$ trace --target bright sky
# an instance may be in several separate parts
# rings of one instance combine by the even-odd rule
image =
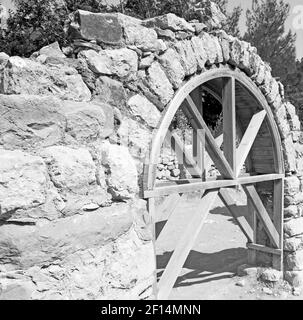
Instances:
[[[291,6],[291,12],[286,24],[286,29],[288,30],[291,28],[297,35],[297,42],[296,46],[297,52],[297,57],[302,59],[303,55],[303,0],[286,0],[286,2],[289,2]],[[246,9],[250,8],[252,3],[252,0],[228,0],[229,10],[230,10],[235,6],[242,5],[240,6],[244,9],[243,12],[244,12],[241,18],[240,27],[242,32],[244,32],[246,27],[245,26],[245,15]],[[298,20],[299,12],[301,12],[301,27],[299,28],[294,28],[294,22]],[[298,10],[297,12],[295,11]]]
[[[303,55],[303,0],[285,0],[291,4],[291,13],[286,25],[286,29],[289,30],[290,28],[297,33],[297,42],[296,46],[297,50],[297,57],[302,59]],[[251,7],[252,0],[228,0],[229,9],[231,10],[234,6],[240,5],[244,9],[240,24],[241,30],[243,33],[245,30],[245,15],[246,9]],[[294,29],[294,21],[298,21],[298,17],[301,12],[301,26]],[[0,0],[0,3],[5,5],[7,7],[11,7],[12,0]],[[294,11],[297,10],[297,12]]]

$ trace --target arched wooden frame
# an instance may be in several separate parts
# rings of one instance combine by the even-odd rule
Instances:
[[[284,169],[280,135],[271,110],[264,96],[252,81],[240,71],[228,69],[214,69],[193,77],[179,89],[163,114],[161,120],[152,140],[149,156],[145,165],[144,174],[144,198],[148,199],[149,210],[154,224],[155,220],[155,197],[168,195],[172,198],[168,201],[170,215],[176,207],[180,196],[185,193],[197,191],[203,191],[200,208],[205,212],[197,210],[197,214],[192,216],[159,282],[157,289],[157,298],[162,299],[167,298],[184,263],[192,247],[215,200],[219,196],[235,219],[248,240],[249,255],[251,262],[255,262],[256,250],[273,254],[273,267],[283,270],[283,225]],[[190,120],[198,135],[198,129],[203,129],[205,137],[200,136],[200,140],[205,139],[207,151],[222,175],[221,180],[210,181],[194,180],[187,183],[161,187],[156,187],[156,174],[157,164],[165,137],[171,123],[177,111],[181,107]],[[206,88],[215,98],[221,100],[224,113],[223,129],[224,133],[224,156],[206,125],[191,95],[195,90],[210,81],[219,78],[223,78],[222,98],[210,89]],[[274,164],[273,173],[269,174],[239,177],[240,169],[246,160],[261,126],[265,120],[271,136]],[[237,80],[255,99],[262,110],[254,114],[238,148],[236,150],[235,137],[236,108],[235,85]],[[256,226],[252,229],[248,223],[239,217],[235,209],[230,209],[236,205],[227,188],[241,185],[246,193],[252,214],[259,218],[271,241],[272,247],[267,247],[257,244],[256,237]],[[274,181],[274,188],[273,221],[269,216],[256,190],[254,184],[266,181]]]

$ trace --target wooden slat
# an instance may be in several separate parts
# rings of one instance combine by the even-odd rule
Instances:
[[[156,217],[155,199],[153,198],[149,199],[148,200],[148,210],[150,217],[151,221],[152,233],[152,239],[153,244],[154,252],[156,252],[156,232],[155,228],[156,224],[155,225]],[[153,285],[153,289],[152,287],[153,292],[153,296],[156,298],[158,294],[157,279],[157,272],[156,268],[157,264],[156,259],[156,254],[154,257],[154,261],[155,269],[153,273],[153,279],[154,277]]]
[[[199,207],[190,217],[187,226],[184,231],[164,272],[158,284],[158,299],[163,300],[167,299],[182,268],[194,244],[213,205],[216,199],[218,194],[218,190],[214,191],[209,191],[202,199]]]
[[[272,254],[276,256],[280,256],[281,255],[283,251],[281,249],[277,249],[271,248],[265,246],[252,243],[247,243],[247,248],[251,249],[252,250],[260,251],[266,253]]]
[[[223,78],[222,98],[223,118],[223,123],[224,145],[224,154],[226,159],[230,166],[233,171],[233,177],[236,177],[235,173],[236,167],[236,119],[235,96],[235,80],[232,76],[231,78]]]
[[[257,214],[273,244],[276,248],[280,248],[280,236],[276,229],[267,212],[254,186],[252,185],[246,185],[248,186],[243,186],[245,192],[252,202],[256,210]]]
[[[175,152],[179,162],[179,164],[182,164],[189,173],[194,176],[202,176],[202,171],[198,168],[196,163],[192,157],[185,148],[185,147],[181,140],[176,133],[170,133],[169,136],[174,139],[173,148]],[[188,166],[184,165],[187,164]]]
[[[204,163],[206,174],[211,168],[211,164],[212,166],[213,162],[209,155],[206,152],[205,157],[205,165]],[[223,143],[223,134],[220,135],[216,138],[215,139],[216,145],[217,143],[218,148],[222,148],[221,147]]]
[[[251,219],[251,227],[253,230],[253,239],[252,243],[257,244],[257,214],[252,202],[248,197],[247,200],[247,208],[249,212],[249,215]],[[255,249],[251,248],[248,247],[248,263],[251,265],[256,265],[257,259],[257,253]]]
[[[156,240],[156,247],[157,247],[159,243],[164,243],[168,234],[171,232],[175,232],[174,222],[172,221],[177,221],[180,217],[180,211],[179,206],[185,205],[183,204],[185,203],[181,201],[183,196],[182,195],[179,199],[178,204],[177,206],[173,205],[169,217],[168,217],[166,222],[162,229],[158,234]],[[202,191],[200,197],[202,198],[204,194]]]
[[[202,174],[202,178],[205,178],[204,159],[205,139],[201,142],[200,135],[198,135],[197,130],[202,130],[201,126],[200,128],[193,129],[193,157],[196,162],[197,166]],[[203,112],[202,93],[202,89],[199,85],[194,91],[192,91],[190,95],[197,107],[197,108],[203,118]]]
[[[283,248],[283,223],[284,201],[284,179],[274,181],[273,210],[273,221],[276,228],[280,236],[280,244],[279,242],[280,247],[278,248]],[[283,255],[282,253],[278,256],[274,256],[273,259],[273,268],[274,268],[278,270],[283,271]]]
[[[145,198],[158,197],[167,195],[175,193],[189,193],[201,190],[205,190],[236,186],[239,185],[252,184],[261,182],[282,179],[280,178],[284,176],[280,174],[268,174],[264,175],[250,176],[241,177],[235,180],[215,180],[203,182],[195,182],[189,183],[191,182],[179,184],[176,181],[175,184],[171,184],[157,187],[153,190],[147,190],[143,193]]]
[[[251,149],[257,135],[266,115],[266,112],[267,111],[263,110],[253,116],[247,129],[241,141],[240,145],[237,150],[237,162],[236,173],[237,177],[239,175],[247,157]]]
[[[210,156],[214,162],[217,168],[224,177],[229,178],[233,178],[233,171],[227,161],[224,157],[221,151],[218,147],[213,136],[212,135],[210,131],[199,112],[193,101],[190,96],[187,96],[186,100],[188,104],[189,110],[190,112],[193,116],[197,127],[197,124],[201,125],[205,132],[206,144],[206,149]],[[186,110],[186,108],[183,109]]]
[[[238,206],[236,200],[234,200],[232,195],[231,194],[229,189],[225,188],[226,189],[220,189],[219,195],[224,204],[239,226],[243,233],[244,233],[248,240],[248,242],[253,242],[253,238],[254,234],[253,235],[253,230],[243,215],[241,210]]]
[[[177,192],[166,197],[163,202],[158,208],[156,211],[156,222],[164,221],[168,220],[175,209],[179,204],[181,199],[181,197]]]

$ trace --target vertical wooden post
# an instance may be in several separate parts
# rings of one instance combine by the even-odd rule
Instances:
[[[205,154],[205,138],[202,142],[199,138],[199,134],[198,136],[197,130],[202,130],[200,131],[204,130],[199,126],[198,128],[193,130],[193,157],[198,167],[201,171],[201,175],[203,180],[205,180],[204,156]],[[197,107],[198,110],[202,117],[203,117],[203,112],[202,91],[202,87],[200,86],[190,93],[190,95],[194,102]]]
[[[236,177],[236,116],[236,112],[235,89],[235,78],[231,77],[229,78],[223,78],[222,98],[223,116],[223,122],[224,144],[224,154],[227,161],[233,170],[234,178]]]
[[[282,179],[280,180],[274,181],[273,207],[273,222],[280,236],[280,249],[283,249],[283,227],[284,211],[284,180]],[[283,250],[282,251],[281,255],[274,255],[273,258],[273,268],[274,268],[280,271],[283,271]]]
[[[152,230],[153,244],[155,256],[154,257],[154,262],[155,268],[154,272],[153,291],[153,298],[156,299],[157,299],[158,292],[157,277],[157,264],[156,245],[156,215],[155,198],[152,198],[148,199],[148,211],[150,215],[150,221]]]
[[[251,226],[253,230],[253,243],[256,244],[257,244],[257,216],[256,211],[249,198],[247,198],[247,206],[250,216],[251,220]],[[256,265],[257,261],[257,254],[256,250],[249,248],[248,249],[248,263],[251,265]]]

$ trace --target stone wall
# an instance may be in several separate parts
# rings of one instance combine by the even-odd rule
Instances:
[[[252,79],[264,94],[273,111],[281,135],[286,173],[285,194],[285,266],[287,278],[296,286],[303,283],[303,197],[303,143],[301,139],[300,124],[294,107],[284,100],[283,85],[272,78],[270,67],[261,60],[255,49],[248,44],[226,34],[213,16],[204,23],[190,23],[171,14],[143,21],[120,14],[97,14],[79,10],[70,24],[69,35],[73,40],[73,46],[61,50],[56,43],[44,48],[28,59],[0,54],[0,159],[0,299],[18,298],[23,299],[142,299],[151,297],[155,265],[149,218],[145,201],[140,198],[143,167],[143,161],[147,153],[153,130],[157,125],[163,111],[183,82],[195,75],[213,68],[233,68],[243,72]]]

